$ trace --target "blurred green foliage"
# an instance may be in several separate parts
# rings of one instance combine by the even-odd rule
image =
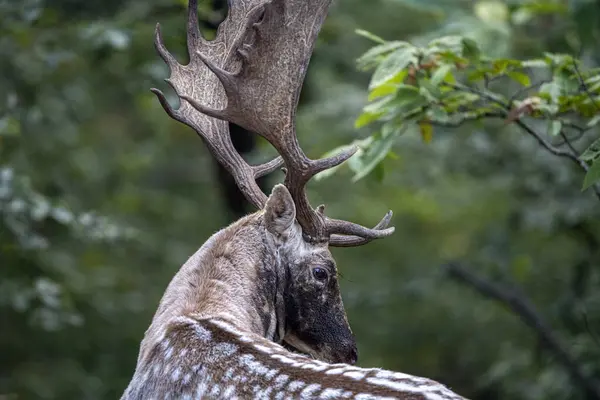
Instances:
[[[450,260],[459,260],[489,281],[515,285],[529,298],[588,376],[600,377],[600,208],[593,190],[580,191],[585,174],[580,165],[551,153],[514,123],[467,116],[491,105],[455,87],[447,92],[460,100],[454,109],[402,117],[402,129],[372,135],[376,121],[357,130],[354,126],[368,100],[368,91],[387,90],[388,80],[411,70],[398,50],[389,71],[379,72],[377,82],[359,68],[386,62],[386,52],[370,60],[360,57],[374,47],[372,41],[354,33],[358,29],[380,37],[410,42],[410,49],[431,49],[433,39],[460,36],[469,53],[450,52],[470,61],[468,68],[459,70],[454,62],[444,62],[420,73],[426,90],[454,82],[482,88],[489,70],[470,83],[467,74],[495,66],[493,60],[548,59],[545,53],[566,55],[564,68],[533,69],[505,61],[487,89],[506,100],[541,78],[555,84],[558,72],[566,71],[567,82],[577,78],[576,65],[593,94],[600,61],[600,8],[596,1],[341,0],[334,3],[311,63],[298,117],[300,142],[311,157],[354,141],[369,149],[334,175],[310,185],[312,203],[327,203],[329,214],[369,225],[391,207],[397,229],[393,237],[360,248],[334,250],[342,276],[341,282],[349,318],[359,342],[360,365],[388,368],[441,380],[471,399],[585,399],[585,393],[545,344],[506,307],[450,279],[440,266]],[[0,399],[99,399],[119,397],[132,374],[140,341],[166,285],[178,268],[213,232],[229,222],[208,151],[190,129],[170,120],[148,90],[168,74],[153,48],[153,26],[160,20],[168,47],[184,61],[185,2],[172,0],[132,1],[0,0],[0,355]],[[515,101],[537,96],[548,109],[524,108],[517,114],[556,149],[568,148],[562,133],[572,142],[573,152],[587,165],[594,166],[595,152],[583,153],[598,138],[597,111],[561,110],[570,95],[586,103],[589,96],[578,86],[558,97],[540,86],[521,93]],[[219,21],[205,1],[200,7],[208,20]],[[253,158],[266,160],[270,151],[262,145]],[[563,122],[567,120],[586,129],[583,135]],[[476,45],[482,63],[470,65]],[[428,106],[438,98],[424,97]],[[451,116],[458,127],[448,127]]]

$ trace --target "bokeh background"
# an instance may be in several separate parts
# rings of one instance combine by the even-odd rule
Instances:
[[[167,70],[153,48],[154,23],[161,22],[167,47],[185,62],[185,0],[0,0],[0,399],[118,399],[133,373],[140,340],[172,275],[211,234],[249,210],[193,131],[169,119],[148,88],[166,89]],[[600,204],[590,191],[580,192],[583,174],[568,162],[544,152],[533,139],[501,124],[482,124],[437,131],[430,145],[413,133],[402,136],[380,169],[355,183],[346,169],[309,186],[312,204],[326,203],[329,215],[372,226],[391,207],[397,232],[390,238],[357,248],[335,250],[347,312],[358,341],[360,366],[377,366],[438,379],[471,399],[597,399],[573,377],[562,358],[507,305],[491,298],[448,274],[449,262],[527,301],[579,369],[591,380],[600,380]],[[355,130],[353,122],[366,102],[369,74],[358,71],[354,60],[373,44],[356,34],[355,29],[365,29],[385,38],[421,42],[449,33],[472,36],[488,55],[520,58],[535,57],[549,51],[579,55],[590,68],[600,65],[600,2],[583,0],[493,1],[441,0],[336,0],[321,33],[302,94],[298,120],[299,138],[308,156],[316,157],[333,148],[370,134],[369,128]],[[253,163],[268,159],[274,151],[245,131],[233,130],[237,146]],[[202,30],[209,37],[224,15],[224,0],[200,1]],[[266,191],[282,177],[275,174],[261,182]]]

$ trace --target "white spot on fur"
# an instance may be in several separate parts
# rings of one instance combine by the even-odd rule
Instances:
[[[289,380],[289,376],[284,374],[283,375],[279,375],[275,380],[274,383],[278,386],[282,386]]]
[[[271,369],[265,374],[265,378],[266,380],[270,380],[277,375],[280,371],[277,369]]]
[[[319,372],[323,371],[329,368],[329,365],[323,363],[322,365],[311,362],[306,362],[299,367],[302,369],[306,369]]]
[[[373,394],[360,393],[355,396],[355,400],[375,400],[392,399],[394,398],[385,397],[383,398],[372,395]]]
[[[339,368],[333,368],[326,371],[325,370],[325,374],[332,375],[336,375],[341,374],[346,371],[346,369],[345,367],[341,367]]]
[[[364,378],[366,374],[364,372],[356,371],[347,371],[343,373],[343,375],[351,378],[356,380],[360,380]]]
[[[367,378],[366,380],[370,383],[386,387],[395,390],[422,394],[427,400],[444,400],[445,396],[441,396],[436,393],[431,392],[433,391],[440,391],[455,398],[456,395],[440,384],[416,385],[412,382],[402,381],[392,381],[375,378]]]
[[[239,358],[239,362],[245,367],[251,371],[249,372],[255,373],[258,375],[266,375],[269,369],[261,363],[255,360],[254,356],[249,354],[245,354]]]
[[[407,374],[390,371],[384,370],[380,370],[374,375],[378,378],[389,379],[394,379],[403,380],[408,379],[414,381],[426,381],[426,379],[417,377]]]
[[[272,358],[276,359],[285,364],[296,364],[296,362],[292,359],[283,355],[278,354],[274,354],[273,356],[272,354]]]
[[[332,388],[327,388],[323,390],[319,396],[320,399],[335,399],[339,398],[343,394],[343,390],[342,389]]]
[[[223,398],[225,398],[229,399],[234,395],[235,391],[235,386],[231,385],[227,387],[223,394]]]
[[[314,398],[314,392],[315,392],[321,389],[321,385],[316,383],[314,383],[309,385],[300,392],[300,397],[303,399],[310,399]]]
[[[199,340],[206,342],[210,341],[212,339],[212,335],[211,332],[204,327],[198,323],[193,324],[194,332]]]
[[[270,354],[274,351],[270,348],[269,347],[258,344],[254,344],[254,346],[253,347],[258,350],[265,353]]]
[[[255,399],[266,400],[270,399],[271,397],[271,391],[274,389],[271,387],[267,387],[267,388],[260,390],[256,391],[255,394]]]
[[[214,385],[212,388],[211,392],[210,390],[210,395],[211,397],[215,397],[219,395],[220,391],[220,386],[218,385]]]
[[[302,381],[292,381],[287,387],[289,391],[296,391],[300,389],[306,385],[306,383]]]
[[[275,394],[274,400],[283,400],[287,393],[284,391],[280,391]]]
[[[185,374],[183,378],[183,382],[186,386],[191,380],[192,376],[193,375],[189,372]]]
[[[210,356],[212,359],[212,361],[217,361],[223,359],[221,358],[229,357],[238,351],[238,347],[231,343],[226,343],[222,342],[224,343],[219,343],[214,346],[210,349]]]
[[[202,382],[197,386],[195,394],[196,399],[197,398],[202,398],[202,397],[205,393],[207,389],[207,385],[203,382]]]

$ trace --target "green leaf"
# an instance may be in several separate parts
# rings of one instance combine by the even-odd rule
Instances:
[[[394,51],[378,66],[370,82],[369,89],[372,89],[386,82],[391,79],[397,74],[403,70],[412,63],[416,63],[417,60],[415,56],[416,50],[413,46],[408,48],[401,48]]]
[[[557,103],[561,94],[561,88],[557,83],[553,81],[554,82],[544,83],[540,88],[539,94],[547,94],[552,101],[552,102]]]
[[[356,29],[355,32],[358,35],[368,39],[374,42],[382,44],[386,43],[386,41],[382,38],[372,33],[365,30],[360,29]]]
[[[600,156],[600,139],[598,139],[592,143],[583,153],[580,157],[582,160],[587,161],[592,161],[597,160]]]
[[[387,125],[390,127],[383,130],[382,134],[374,135],[375,137],[370,144],[360,156],[360,163],[355,164],[353,169],[354,169],[356,173],[352,180],[355,182],[365,177],[382,161],[386,158],[396,138],[406,130],[406,125],[396,126]]]
[[[370,49],[357,59],[357,64],[360,69],[369,69],[377,65],[379,60],[389,53],[397,49],[401,48],[412,47],[408,42],[400,41],[391,41],[374,47]]]
[[[403,85],[398,85],[395,98],[395,102],[406,102],[414,100],[420,96],[419,88],[411,85],[401,84]]]
[[[430,81],[432,85],[437,86],[443,81],[447,81],[451,79],[453,79],[452,72],[454,66],[450,64],[445,64],[441,66],[433,73],[433,74]]]
[[[550,121],[548,131],[551,136],[556,136],[561,132],[562,126],[562,122],[557,120],[552,120],[554,121]]]
[[[574,60],[572,56],[567,54],[562,54],[544,53],[546,60],[546,62],[552,65],[557,66],[564,66],[569,65],[569,66],[573,65]]]
[[[360,115],[356,120],[354,125],[356,129],[359,129],[379,119],[384,113],[383,111],[379,112],[365,112]]]
[[[477,43],[473,40],[469,38],[463,38],[462,40],[463,50],[462,52],[464,57],[469,58],[467,59],[475,60],[479,58],[480,56],[480,50]]]
[[[600,114],[593,117],[589,122],[588,120],[587,126],[591,128],[592,127],[596,126],[600,121]]]
[[[534,59],[530,60],[526,60],[522,62],[522,66],[525,68],[544,68],[548,67],[548,65],[546,61],[541,59]]]
[[[397,90],[399,86],[398,84],[390,83],[385,83],[385,84],[375,87],[369,94],[368,101],[372,101],[378,98],[394,94]]]
[[[600,181],[600,161],[596,160],[591,166],[588,171],[584,179],[582,190],[583,191],[587,189],[593,185],[597,182]]]
[[[506,74],[508,77],[524,86],[529,86],[532,84],[528,75],[524,73],[516,71],[507,71]]]

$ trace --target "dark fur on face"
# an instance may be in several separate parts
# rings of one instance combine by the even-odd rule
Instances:
[[[278,185],[273,191],[265,209],[265,218],[267,230],[277,238],[279,249],[279,268],[283,269],[285,276],[284,296],[285,330],[284,342],[296,349],[316,358],[331,362],[355,363],[357,359],[356,343],[347,320],[337,279],[337,272],[334,260],[326,244],[311,244],[304,241],[301,229],[295,221],[295,207],[290,195],[284,186]]]

